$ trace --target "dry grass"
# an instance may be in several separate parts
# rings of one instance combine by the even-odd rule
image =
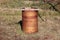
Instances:
[[[38,19],[38,32],[34,34],[26,34],[21,30],[21,26],[18,24],[17,24],[21,19],[22,21],[22,16],[21,18],[22,14],[21,16],[22,13],[19,11],[18,11],[5,10],[1,11],[0,12],[0,40],[60,40],[60,18],[59,13],[58,13],[54,11],[49,11],[47,10],[39,11],[40,14],[44,20],[43,22],[38,16],[39,21]],[[56,16],[56,14],[57,14],[57,15]]]

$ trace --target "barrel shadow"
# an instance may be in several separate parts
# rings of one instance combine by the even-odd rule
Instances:
[[[21,26],[21,30],[23,30],[22,25],[22,20],[21,20],[17,23]]]

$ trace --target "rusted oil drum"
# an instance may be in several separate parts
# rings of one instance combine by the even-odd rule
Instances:
[[[34,9],[31,8],[29,9],[23,9],[22,12],[22,28],[25,33],[34,33],[38,32],[38,10],[36,10],[33,8]]]

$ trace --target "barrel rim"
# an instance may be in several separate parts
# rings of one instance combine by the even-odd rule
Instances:
[[[33,8],[28,7],[20,9],[23,11],[26,10],[30,10],[34,11],[35,10],[40,10],[37,8]]]

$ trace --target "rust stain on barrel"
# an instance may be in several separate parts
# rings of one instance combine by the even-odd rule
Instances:
[[[38,10],[22,10],[22,23],[23,31],[26,33],[34,33],[38,31]]]

